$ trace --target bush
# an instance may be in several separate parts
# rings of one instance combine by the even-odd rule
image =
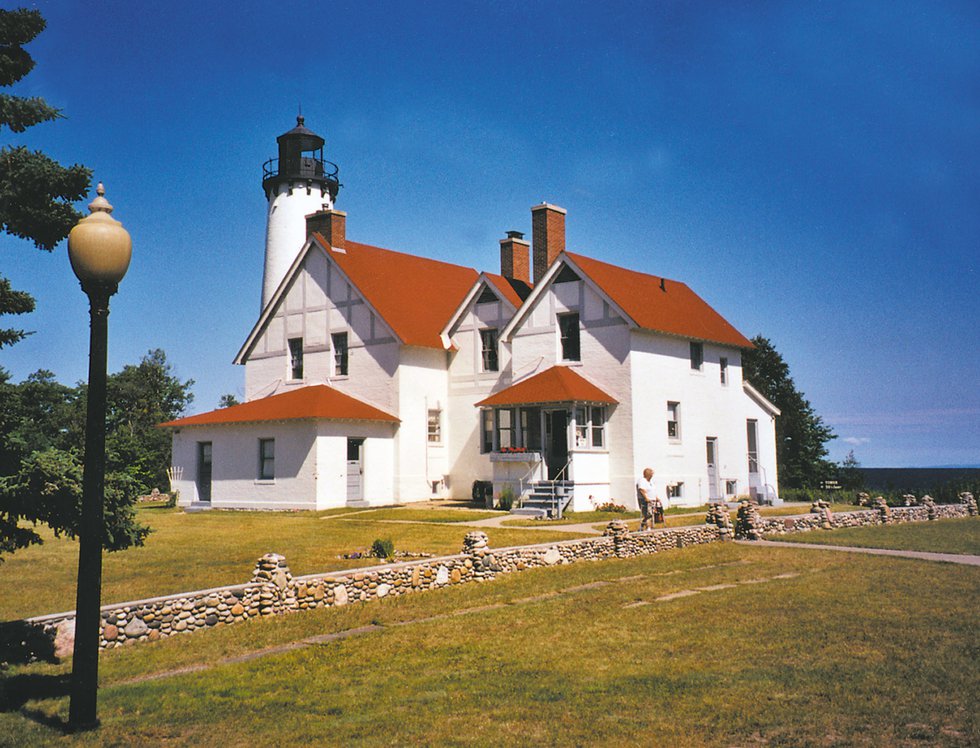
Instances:
[[[612,500],[596,506],[596,511],[603,512],[620,513],[624,513],[628,511],[624,505],[615,504]]]
[[[510,511],[513,506],[515,498],[513,490],[510,486],[504,486],[501,491],[498,497],[498,504],[500,509],[504,511]]]
[[[380,559],[390,559],[394,557],[394,542],[389,538],[387,539],[375,539],[372,544],[371,549],[371,555]]]

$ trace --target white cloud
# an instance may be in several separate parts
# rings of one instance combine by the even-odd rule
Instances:
[[[871,442],[871,439],[867,437],[857,437],[851,436],[849,437],[844,437],[842,441],[853,446],[857,446]]]

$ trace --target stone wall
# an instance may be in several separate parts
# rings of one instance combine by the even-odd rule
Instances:
[[[631,533],[623,520],[610,521],[603,536],[499,549],[489,548],[486,533],[475,531],[465,535],[462,554],[296,577],[292,576],[284,556],[269,553],[258,560],[249,583],[104,606],[102,612],[101,647],[110,648],[137,641],[152,641],[178,634],[246,621],[251,619],[325,607],[334,607],[442,588],[450,585],[491,580],[497,575],[538,567],[644,555],[670,549],[723,541],[732,538],[733,530],[728,513],[712,507],[703,525]],[[734,537],[754,539],[768,536],[835,528],[864,526],[976,515],[976,504],[937,505],[924,501],[918,506],[888,508],[883,502],[872,509],[833,514],[828,507],[815,505],[810,514],[784,517],[761,517],[755,504],[742,502],[734,528]],[[4,624],[21,639],[21,632],[32,632],[53,645],[56,657],[70,654],[74,637],[74,611]],[[23,647],[31,637],[23,634]]]

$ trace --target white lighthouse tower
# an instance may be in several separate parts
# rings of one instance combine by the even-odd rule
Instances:
[[[262,309],[266,307],[306,240],[305,216],[323,209],[332,209],[340,186],[337,165],[323,159],[324,139],[304,126],[304,117],[299,115],[296,127],[277,138],[278,158],[271,159],[264,164],[262,185],[268,201],[268,216],[262,298]]]

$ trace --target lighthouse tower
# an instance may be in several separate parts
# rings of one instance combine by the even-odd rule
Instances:
[[[268,216],[262,298],[262,309],[266,307],[305,242],[306,237],[305,216],[323,209],[332,209],[340,186],[337,165],[323,159],[324,139],[304,126],[304,117],[300,115],[294,128],[278,137],[278,158],[269,159],[264,165],[262,186],[268,202]]]

